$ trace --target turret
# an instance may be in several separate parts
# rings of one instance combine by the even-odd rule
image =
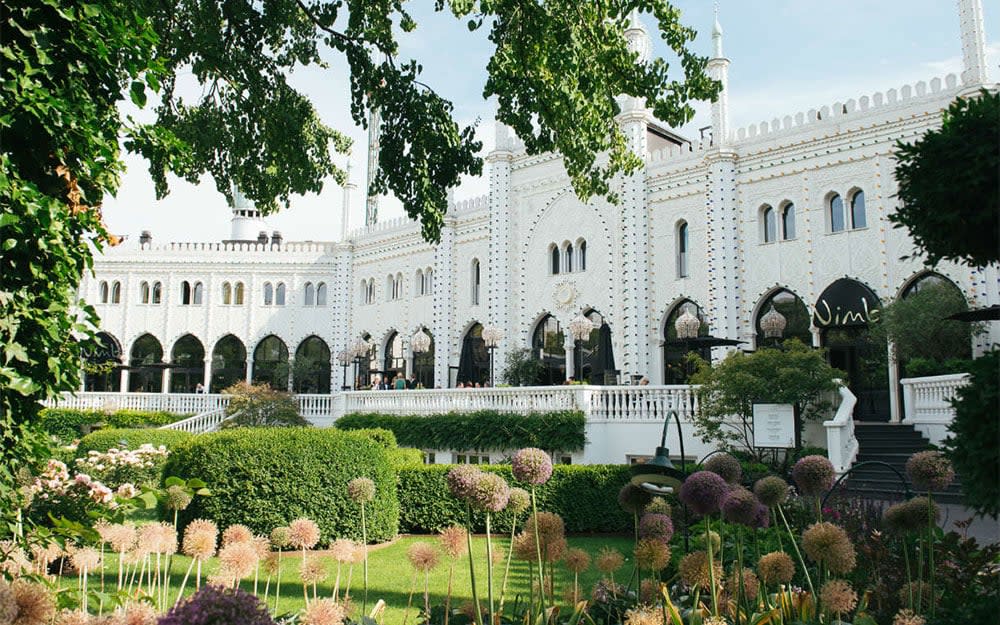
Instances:
[[[234,184],[232,192],[232,212],[230,241],[253,242],[257,240],[259,232],[266,229],[266,225],[259,212]]]
[[[722,36],[723,32],[718,17],[718,8],[716,4],[715,19],[712,30],[713,50],[713,56],[708,62],[707,68],[710,76],[722,84],[722,89],[711,107],[712,121],[713,145],[717,147],[727,145],[729,141],[728,96],[728,69],[730,62],[723,54]]]

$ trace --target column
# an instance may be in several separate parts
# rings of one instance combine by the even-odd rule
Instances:
[[[440,242],[434,249],[434,268],[432,332],[434,336],[435,346],[434,371],[435,385],[446,389],[450,384],[449,363],[454,342],[453,313],[454,308],[453,301],[455,287],[454,264],[454,241],[456,220],[452,217],[446,216],[441,232]]]
[[[513,343],[513,338],[518,335],[517,329],[512,326],[510,317],[511,303],[511,281],[512,267],[511,263],[510,184],[513,154],[513,139],[509,128],[498,121],[496,125],[496,148],[485,158],[490,170],[489,208],[490,214],[488,308],[489,324],[504,330],[504,337],[497,346],[495,352],[495,363],[504,363]]]
[[[571,377],[575,377],[575,341],[567,337],[564,343],[566,374],[567,379]]]
[[[246,362],[246,381],[248,384],[252,384],[253,378],[253,354],[250,352],[248,352]]]
[[[981,0],[958,0],[958,6],[963,59],[963,70],[961,76],[963,86],[972,87],[985,84],[987,80],[985,42],[985,34],[982,4]]]
[[[169,368],[164,368],[162,372],[161,383],[161,393],[170,393],[171,373]]]
[[[204,360],[204,372],[203,381],[204,393],[208,393],[212,391],[210,387],[212,372],[212,360],[211,356],[206,356]]]
[[[128,392],[129,384],[129,370],[126,368],[122,368],[120,375],[120,392],[124,393]]]
[[[359,292],[354,286],[353,261],[353,244],[349,241],[342,241],[335,246],[335,269],[329,288],[332,332],[334,339],[332,350],[334,361],[336,354],[350,345],[352,338],[352,314],[355,294]],[[353,380],[349,383],[353,385]]]
[[[709,293],[708,310],[713,334],[726,338],[736,338],[739,334],[739,307],[738,212],[735,183],[735,152],[725,148],[716,148],[707,155],[709,170],[706,210],[707,221],[706,230],[705,268],[708,272],[708,285]]]

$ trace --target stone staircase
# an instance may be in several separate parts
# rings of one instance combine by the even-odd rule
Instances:
[[[881,461],[896,469],[906,480],[905,463],[912,454],[930,449],[930,442],[911,425],[864,421],[857,421],[855,425],[855,434],[859,444],[859,452],[854,465],[869,461]],[[864,497],[891,500],[898,500],[904,497],[903,487],[896,473],[888,467],[879,465],[869,465],[858,468],[848,476],[846,486],[851,492]],[[957,479],[946,491],[934,494],[935,500],[945,503],[960,503],[960,486]]]

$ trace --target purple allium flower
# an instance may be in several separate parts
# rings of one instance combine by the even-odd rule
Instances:
[[[752,527],[759,529],[764,529],[770,526],[770,512],[768,507],[762,504],[760,504],[755,515]]]
[[[792,477],[802,494],[806,496],[817,496],[829,490],[835,481],[835,472],[831,462],[825,457],[818,455],[811,455],[802,458],[795,464],[792,470]]]
[[[953,482],[955,475],[951,462],[939,451],[927,451],[914,454],[906,461],[906,473],[917,490],[926,491],[943,491]]]
[[[469,499],[473,507],[490,512],[498,512],[506,508],[510,495],[510,488],[504,479],[497,474],[481,472],[477,477],[473,484]]]
[[[230,625],[235,622],[244,625],[276,625],[265,607],[255,595],[239,589],[229,589],[210,585],[203,587],[188,599],[175,606],[166,614],[159,619],[158,625]]]
[[[512,472],[516,480],[525,483],[539,485],[546,483],[552,475],[553,468],[551,460],[548,454],[539,448],[525,448],[518,451],[512,458]]]
[[[454,467],[447,473],[446,480],[450,491],[453,496],[463,501],[468,499],[471,495],[474,489],[476,480],[481,473],[480,469],[473,465],[459,465]]]
[[[742,487],[737,487],[730,490],[721,503],[723,517],[730,522],[752,527],[758,514],[758,510],[761,505],[755,496],[748,490]]]
[[[929,501],[927,497],[915,497],[915,498],[890,506],[883,514],[883,523],[888,530],[901,533],[919,531],[925,529],[930,521],[936,521],[940,513],[938,506],[933,500]]]
[[[788,496],[789,487],[786,481],[780,477],[776,476],[769,476],[761,479],[756,482],[753,489],[755,494],[765,506],[772,507],[784,503]]]
[[[727,453],[717,453],[709,458],[703,465],[703,469],[717,474],[723,478],[728,484],[738,484],[742,477],[742,469],[738,459]]]
[[[717,474],[709,471],[699,471],[689,476],[682,485],[679,491],[679,497],[681,501],[689,506],[697,515],[710,515],[719,511],[721,503],[729,488],[724,479]]]
[[[618,503],[625,511],[636,514],[642,511],[652,501],[652,495],[641,488],[628,483],[620,489],[618,496]]]
[[[507,508],[510,511],[515,514],[519,514],[527,509],[530,505],[531,501],[529,493],[523,489],[515,487],[510,489],[510,495]]]
[[[639,525],[639,538],[657,540],[664,542],[669,542],[674,532],[672,521],[670,517],[664,514],[656,513],[646,513],[641,517]]]

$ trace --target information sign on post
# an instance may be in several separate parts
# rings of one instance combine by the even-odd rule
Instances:
[[[760,448],[795,448],[795,423],[794,406],[790,404],[753,404],[753,420],[754,446]]]

